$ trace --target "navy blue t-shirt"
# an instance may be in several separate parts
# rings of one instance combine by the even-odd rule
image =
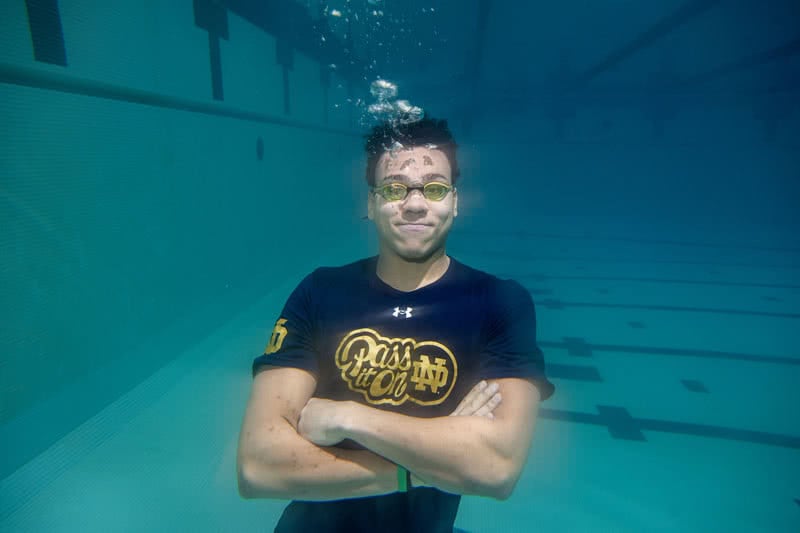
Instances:
[[[393,288],[376,276],[377,255],[339,267],[320,267],[304,278],[287,300],[264,354],[253,360],[252,373],[271,366],[288,366],[308,370],[317,377],[316,398],[356,401],[376,408],[424,418],[449,415],[475,384],[482,380],[512,377],[531,379],[539,388],[542,401],[548,399],[556,389],[546,376],[543,355],[537,343],[535,307],[531,296],[518,282],[500,279],[451,258],[447,272],[436,282],[407,293]],[[405,493],[323,502],[293,501],[286,509],[275,531],[388,531],[451,532],[461,496],[422,486]]]

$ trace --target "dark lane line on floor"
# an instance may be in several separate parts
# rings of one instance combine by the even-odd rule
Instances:
[[[558,310],[566,308],[594,308],[617,309],[631,309],[651,311],[687,312],[732,315],[737,315],[795,319],[800,318],[800,313],[788,313],[746,310],[723,308],[710,308],[686,306],[650,305],[626,304],[613,304],[589,302],[567,302],[552,298],[540,299],[536,301],[536,306],[546,308],[552,310]]]
[[[597,405],[598,414],[578,412],[540,407],[539,418],[600,426],[605,426],[613,439],[637,441],[648,441],[643,432],[649,431],[726,440],[731,441],[789,448],[800,449],[800,437],[787,435],[720,426],[645,418],[635,418],[623,407],[603,405]]]
[[[738,287],[749,287],[783,289],[788,289],[795,290],[800,289],[800,285],[788,284],[781,284],[757,282],[737,282],[681,279],[677,278],[645,278],[625,277],[603,276],[568,276],[537,274],[518,275],[502,274],[497,277],[521,280],[531,280],[539,282],[550,280],[593,281],[616,281],[628,283],[677,284],[713,286]]]
[[[691,349],[643,346],[590,343],[579,337],[565,337],[563,342],[551,341],[539,341],[538,345],[542,348],[566,350],[570,356],[590,358],[596,352],[625,353],[645,356],[649,355],[687,357],[704,359],[719,359],[731,361],[742,361],[765,364],[772,364],[794,366],[800,366],[800,357],[759,355],[712,350]]]

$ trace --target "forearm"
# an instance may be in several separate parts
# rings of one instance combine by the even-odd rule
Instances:
[[[303,438],[287,422],[286,427],[274,432],[270,441],[259,451],[250,454],[241,461],[240,492],[246,498],[296,499],[310,501],[321,501],[387,494],[398,490],[397,465],[368,450],[351,450],[332,447],[319,447]]]
[[[456,416],[422,419],[380,410],[353,403],[342,431],[345,436],[393,462],[402,465],[428,484],[452,493],[500,497],[505,493],[510,460],[494,444],[490,436],[494,430],[492,420],[477,416]]]

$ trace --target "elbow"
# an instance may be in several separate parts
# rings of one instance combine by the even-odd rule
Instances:
[[[254,462],[239,463],[237,470],[238,494],[244,499],[269,499],[290,500],[302,495],[302,491],[292,484],[291,480],[284,475],[284,470],[273,465]]]
[[[491,487],[489,496],[500,501],[504,501],[510,498],[516,486],[519,476],[517,475],[512,475],[505,478],[496,483]]]
[[[522,472],[525,462],[520,463],[510,460],[504,473],[496,487],[495,498],[499,500],[506,500],[510,498],[522,474]]]
[[[246,499],[251,499],[255,497],[252,485],[247,475],[247,471],[245,468],[243,463],[239,462],[237,465],[237,470],[238,492],[241,498]]]
[[[497,486],[493,487],[493,492],[491,495],[492,498],[502,501],[509,499],[513,492],[516,485],[516,479],[512,479],[514,480],[507,481]]]
[[[238,492],[241,498],[246,499],[251,499],[256,497],[254,487],[252,469],[253,471],[252,461],[248,456],[245,450],[241,446],[238,451],[236,460],[237,480]]]
[[[483,476],[481,480],[473,483],[474,491],[469,491],[476,495],[492,498],[497,500],[504,501],[510,498],[516,486],[521,473],[518,469],[507,467],[493,469],[492,474]]]
[[[254,473],[252,464],[241,462],[237,466],[237,476],[238,492],[241,498],[248,499],[281,498],[284,496],[272,484],[272,478],[264,474],[262,469],[259,474]]]

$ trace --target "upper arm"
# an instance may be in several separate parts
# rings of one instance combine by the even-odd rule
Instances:
[[[504,378],[495,380],[499,385],[499,392],[502,398],[501,402],[493,412],[497,439],[494,443],[498,453],[508,461],[510,471],[509,475],[515,482],[525,464],[532,439],[538,413],[541,395],[538,387],[529,380],[520,378]]]
[[[292,367],[275,367],[262,370],[254,377],[251,393],[246,409],[240,434],[237,461],[241,473],[242,462],[251,454],[263,452],[273,438],[279,438],[281,432],[275,430],[285,428],[287,422],[295,431],[301,411],[313,394],[316,387],[316,379],[310,372]]]

